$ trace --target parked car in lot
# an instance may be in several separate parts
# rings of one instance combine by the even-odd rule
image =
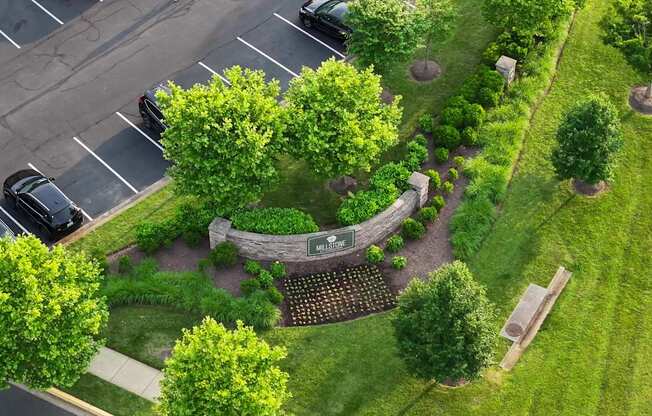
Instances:
[[[83,224],[82,211],[55,186],[52,178],[48,178],[33,169],[26,169],[17,172],[6,179],[3,185],[3,193],[6,199],[15,206],[17,210],[26,214],[52,239],[57,239],[73,231]]]
[[[349,10],[346,2],[342,0],[309,0],[300,8],[299,13],[300,19],[304,26],[311,28],[313,27],[331,36],[344,40],[350,35],[351,29],[344,23],[346,14]]]
[[[163,91],[169,94],[171,89],[161,84],[152,89],[145,91],[144,95],[139,98],[139,111],[143,120],[144,126],[149,129],[160,133],[164,132],[168,127],[165,123],[163,114],[159,107],[156,96],[157,91]]]
[[[4,223],[0,218],[0,238],[8,237],[12,239],[16,237],[15,236],[12,230],[8,227],[6,223]]]

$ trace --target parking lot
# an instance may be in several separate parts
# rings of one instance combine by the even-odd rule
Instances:
[[[164,159],[159,135],[143,126],[138,110],[138,98],[147,89],[168,79],[150,79],[141,89],[117,98],[113,95],[110,102],[121,102],[116,108],[105,109],[101,119],[90,123],[88,128],[76,130],[74,121],[60,120],[66,127],[59,133],[42,141],[36,146],[13,146],[11,152],[0,152],[0,173],[3,179],[17,169],[31,167],[55,179],[57,186],[85,212],[85,222],[92,221],[124,200],[138,193],[164,176],[169,163]],[[344,59],[344,48],[341,43],[319,32],[303,28],[298,18],[298,9],[303,1],[283,1],[260,10],[266,13],[257,24],[245,31],[232,31],[227,36],[221,35],[219,45],[212,44],[179,70],[172,72],[168,78],[185,87],[207,82],[214,73],[221,77],[223,70],[234,65],[263,70],[269,79],[278,79],[284,91],[291,80],[299,74],[303,66],[316,68],[323,61],[331,57]],[[0,217],[17,232],[30,232],[40,235],[32,223],[3,200],[0,204]],[[33,136],[45,135],[44,129],[29,125],[29,117],[15,118],[19,126],[4,130],[0,121],[0,137],[7,142],[0,145],[8,146],[17,141],[12,132],[22,128]],[[45,24],[39,33],[26,30],[10,31],[9,35],[26,32],[12,39],[17,43],[38,42],[36,38],[46,36],[50,22]],[[67,1],[59,0],[47,0],[59,6],[52,8],[53,13],[59,12],[62,21],[74,15],[72,9],[65,13]],[[16,24],[16,19],[3,17],[0,21],[0,30]],[[66,118],[65,108],[55,108],[51,114],[63,114],[53,123],[59,124],[59,118]],[[104,7],[109,0],[95,4],[83,0],[87,7]],[[11,45],[6,41],[0,47],[0,56]],[[121,77],[130,77],[128,66],[121,72]],[[21,8],[35,13],[40,9],[25,6]],[[14,10],[16,1],[9,0],[9,9]],[[66,100],[75,100],[66,91]],[[77,11],[83,13],[83,6],[77,5]],[[130,59],[135,62],[139,59],[137,54]],[[197,45],[207,43],[198,38]],[[36,14],[25,19],[36,19]],[[55,24],[60,25],[47,15]]]

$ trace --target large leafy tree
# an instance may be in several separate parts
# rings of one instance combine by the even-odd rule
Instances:
[[[326,61],[316,70],[304,67],[300,77],[293,79],[285,96],[289,121],[288,134],[291,141],[289,148],[297,157],[305,159],[315,172],[325,177],[333,177],[350,174],[359,169],[368,171],[381,153],[398,142],[398,125],[401,118],[400,97],[396,97],[391,104],[386,104],[381,101],[380,96],[382,89],[379,76],[375,75],[370,68],[359,70],[347,63],[331,59]]]
[[[417,0],[416,4],[421,25],[421,31],[423,34],[423,41],[425,44],[424,67],[431,58],[433,44],[444,40],[449,36],[454,26],[457,15],[455,8],[450,0]]]
[[[594,95],[579,103],[568,112],[560,124],[556,137],[558,142],[551,155],[552,164],[557,174],[560,179],[577,178],[591,185],[611,179],[613,175],[614,159],[615,153],[623,146],[623,138],[617,108],[603,95]]]
[[[278,176],[275,166],[276,157],[283,148],[284,115],[277,101],[280,89],[277,81],[267,83],[263,72],[245,69],[235,66],[224,72],[231,85],[226,85],[216,76],[206,85],[197,84],[187,90],[170,83],[170,94],[160,92],[158,97],[168,127],[162,140],[165,148],[165,155],[172,163],[169,173],[180,193],[194,195],[213,203],[217,209],[227,212],[237,209],[257,200],[264,191],[274,184]]]
[[[421,29],[419,17],[403,0],[354,0],[349,3],[346,22],[353,30],[351,35],[347,42],[348,52],[356,57],[358,64],[363,67],[373,65],[379,72],[385,69],[392,63],[398,61],[404,61],[412,56],[421,39]]]
[[[496,338],[496,330],[493,325],[494,311],[486,296],[485,290],[473,278],[472,274],[464,263],[457,261],[443,266],[431,274],[426,281],[417,278],[413,279],[399,297],[398,308],[393,320],[400,355],[413,373],[425,379],[433,379],[439,382],[469,380],[476,379],[491,362]]]
[[[622,50],[624,55],[631,65],[648,74],[650,81],[646,94],[646,98],[652,98],[652,41],[650,37],[652,16],[652,0],[618,0],[612,7],[602,22],[605,32],[605,38],[606,42]]]
[[[0,239],[0,387],[11,381],[25,384],[32,388],[43,389],[54,385],[71,386],[82,375],[103,342],[99,337],[108,317],[108,310],[104,301],[98,294],[101,277],[98,266],[82,254],[69,252],[59,245],[50,250],[34,236],[18,236],[16,240]]]
[[[236,330],[231,331],[207,316],[200,325],[190,330],[185,330],[181,339],[177,341],[164,370],[164,378],[161,384],[160,413],[165,416],[226,415],[253,416],[270,416],[282,414],[282,405],[291,396],[286,387],[288,376],[275,365],[286,356],[285,350],[280,347],[271,347],[265,342],[258,339],[253,329],[243,326],[242,322],[238,322]]]

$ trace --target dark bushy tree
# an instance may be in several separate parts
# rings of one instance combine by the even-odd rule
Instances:
[[[577,178],[591,185],[611,179],[613,174],[614,160],[614,155],[623,146],[623,140],[618,112],[614,105],[604,95],[595,95],[578,104],[567,113],[560,125],[557,132],[557,147],[552,151],[551,160],[559,179]]]
[[[369,171],[373,163],[377,161],[380,155],[398,142],[398,126],[401,118],[400,95],[390,104],[385,104],[379,99],[382,89],[379,76],[374,74],[370,68],[359,70],[345,62],[331,59],[322,63],[317,70],[305,67],[298,78],[293,79],[285,96],[288,122],[288,136],[292,142],[288,149],[298,158],[306,160],[313,171],[324,177],[330,178],[350,174],[356,170]]]
[[[379,71],[386,69],[391,63],[404,61],[410,58],[421,41],[422,27],[419,14],[414,12],[403,0],[354,0],[349,3],[346,23],[354,30],[347,42],[348,52],[356,57],[356,63],[363,67],[372,65]]]
[[[280,90],[278,82],[266,83],[264,72],[234,67],[224,72],[231,86],[226,85],[216,76],[206,85],[196,84],[187,91],[171,83],[171,94],[159,93],[158,98],[169,128],[165,132],[162,139],[165,149],[165,157],[173,163],[168,172],[174,180],[176,188],[180,193],[198,196],[224,212],[230,212],[257,200],[277,179],[278,175],[275,165],[276,157],[284,147],[284,127],[283,112],[277,101]]]
[[[484,289],[473,278],[472,274],[464,263],[457,261],[443,266],[431,274],[426,281],[417,278],[413,279],[399,297],[397,310],[393,322],[400,355],[411,372],[425,379],[433,379],[439,382],[448,381],[473,380],[479,376],[484,368],[490,364],[493,356],[493,349],[496,338],[496,330],[493,325],[494,315],[492,306],[488,300]]]
[[[59,244],[50,250],[34,236],[20,236],[14,241],[0,238],[0,388],[10,381],[22,383],[36,389],[45,389],[54,385],[67,386],[73,385],[86,370],[91,360],[102,345],[100,335],[108,318],[108,310],[104,301],[99,295],[101,276],[98,265],[82,254],[69,252]]]

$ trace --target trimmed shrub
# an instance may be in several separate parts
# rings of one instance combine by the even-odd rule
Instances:
[[[161,223],[144,222],[137,225],[135,233],[135,238],[137,246],[144,252],[147,254],[151,254],[161,247],[171,245],[174,240],[179,234],[179,232],[174,221],[166,221]]]
[[[427,114],[422,114],[418,119],[418,123],[420,130],[426,133],[432,133],[433,127],[433,118],[431,115]]]
[[[336,216],[340,224],[346,226],[360,223],[367,220],[382,211],[393,203],[399,197],[399,190],[395,187],[390,188],[356,192],[353,196],[344,200],[338,209]]]
[[[248,274],[254,276],[258,275],[262,269],[262,267],[258,261],[247,259],[244,264],[244,271]]]
[[[411,173],[403,164],[391,162],[380,167],[369,179],[369,183],[372,188],[379,189],[390,189],[394,187],[402,191],[407,190],[409,186],[407,181]]]
[[[270,272],[274,279],[280,279],[286,276],[286,269],[285,264],[279,261],[275,261],[271,263],[270,268]]]
[[[448,181],[447,181],[442,184],[442,190],[445,194],[449,195],[453,193],[454,189],[454,184]]]
[[[478,130],[472,127],[467,127],[462,130],[460,136],[462,144],[469,146],[476,146],[479,141],[479,135]]]
[[[426,169],[425,175],[429,177],[430,179],[429,185],[431,189],[435,189],[435,190],[439,188],[441,184],[441,178],[439,174],[436,170],[432,169],[428,169],[427,171]]]
[[[200,259],[198,262],[197,267],[198,271],[202,273],[204,273],[211,265],[211,263],[209,259]]]
[[[246,296],[248,296],[257,291],[261,289],[261,285],[258,279],[254,278],[249,278],[251,279],[246,279],[241,281],[240,284],[240,288],[242,293]]]
[[[379,246],[375,245],[371,245],[366,251],[366,258],[369,263],[373,264],[377,264],[383,261],[385,257],[383,250]]]
[[[120,274],[124,274],[129,273],[133,270],[133,265],[131,257],[127,256],[128,255],[124,255],[119,258],[118,263],[118,271]]]
[[[438,144],[441,145],[450,150],[457,148],[461,144],[461,139],[459,131],[455,127],[448,125],[443,125],[437,127],[434,132],[434,136],[435,136]]]
[[[485,108],[490,108],[496,106],[499,102],[504,89],[504,80],[498,72],[487,67],[482,67],[472,76],[467,79],[464,83],[461,90],[462,95],[471,103],[476,103],[481,105]],[[515,55],[509,55],[519,60]]]
[[[403,221],[401,233],[406,239],[415,240],[421,239],[425,235],[426,231],[424,225],[420,222],[412,218],[408,218]]]
[[[210,253],[209,258],[212,264],[217,268],[223,268],[230,267],[236,264],[237,260],[238,253],[237,248],[232,242],[225,241],[217,245]]]
[[[459,174],[458,170],[454,168],[450,168],[448,171],[448,174],[449,180],[454,181],[458,179],[459,178]]]
[[[458,170],[461,170],[463,168],[465,160],[463,156],[455,156],[453,159],[453,163],[457,166]]]
[[[438,210],[434,207],[422,207],[417,214],[417,220],[419,221],[425,225],[429,223],[431,223],[436,219],[438,215]]]
[[[404,247],[405,243],[403,239],[400,235],[396,234],[390,237],[387,241],[385,246],[386,250],[392,253],[398,252],[398,251]]]
[[[461,106],[457,107],[448,106],[442,111],[441,118],[441,124],[451,126],[457,129],[463,128],[465,124],[466,114],[466,110],[465,106]]]
[[[446,203],[444,199],[441,195],[437,195],[433,197],[431,205],[436,209],[438,213],[442,210]]]
[[[464,126],[467,127],[479,128],[485,120],[485,112],[484,108],[480,105],[475,103],[469,105],[465,108],[464,115]]]
[[[421,144],[415,140],[413,140],[407,143],[407,155],[405,161],[406,167],[412,171],[420,170],[421,166],[423,162],[427,161],[428,157],[428,150],[426,146]]]
[[[319,228],[312,217],[308,214],[294,208],[257,208],[249,210],[241,211],[235,214],[231,218],[232,226],[237,230],[274,235],[285,235],[311,233],[319,231]]]
[[[283,302],[284,298],[283,294],[276,288],[276,287],[272,286],[266,290],[267,299],[268,298],[270,302],[276,305],[280,305]]]
[[[449,153],[448,149],[441,147],[435,149],[434,154],[435,161],[440,164],[447,162],[449,157]]]
[[[416,134],[413,138],[412,140],[422,146],[426,147],[427,145],[427,141],[426,137],[422,134]]]
[[[261,288],[266,289],[272,286],[274,281],[274,277],[273,276],[269,271],[262,269],[258,275],[257,278],[258,282],[259,280],[260,286]]]
[[[397,270],[401,270],[407,266],[407,258],[403,256],[394,256],[391,263],[392,267]]]

